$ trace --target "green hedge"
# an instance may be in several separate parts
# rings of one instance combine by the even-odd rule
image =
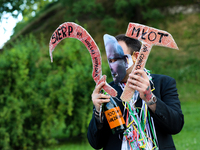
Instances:
[[[44,43],[42,39],[38,41],[32,36],[25,38],[21,38],[17,43],[13,44],[13,49],[4,48],[4,52],[0,54],[0,117],[0,149],[6,150],[15,149],[33,149],[55,143],[57,138],[66,138],[79,136],[86,133],[88,124],[91,117],[92,109],[91,93],[95,85],[95,83],[92,77],[92,62],[89,53],[84,45],[79,41],[75,39],[65,39],[58,45],[53,53],[54,59],[53,63],[50,62],[48,43]]]

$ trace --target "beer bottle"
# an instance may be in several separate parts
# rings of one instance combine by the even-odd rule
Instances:
[[[110,102],[106,103],[104,103],[103,107],[104,113],[105,115],[111,130],[112,130],[112,133],[115,134],[122,133],[126,128],[125,122],[121,111],[120,108],[112,97],[110,98]]]

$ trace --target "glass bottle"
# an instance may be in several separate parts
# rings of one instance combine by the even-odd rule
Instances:
[[[110,127],[110,130],[111,128],[113,134],[115,134],[122,133],[126,128],[125,122],[121,111],[120,108],[112,97],[110,97],[110,102],[106,103],[104,103],[103,107],[104,113]]]

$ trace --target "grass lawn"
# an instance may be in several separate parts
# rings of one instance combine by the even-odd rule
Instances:
[[[184,126],[182,130],[179,134],[173,136],[174,140],[177,150],[199,150],[200,148],[200,142],[199,144],[200,138],[200,101],[196,100],[197,101],[191,101],[183,102],[181,103],[182,109],[184,116],[185,122]]]
[[[56,146],[49,148],[44,148],[40,150],[93,150],[93,148],[88,144],[90,143],[67,143],[69,144],[65,144]]]

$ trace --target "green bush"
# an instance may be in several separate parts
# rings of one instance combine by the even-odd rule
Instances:
[[[57,138],[65,138],[74,137],[86,134],[88,123],[91,117],[92,109],[91,93],[95,85],[95,83],[92,77],[92,62],[89,53],[84,45],[79,41],[75,39],[66,39],[59,44],[58,45],[53,53],[54,59],[53,63],[50,62],[48,44],[44,43],[43,40],[37,41],[32,35],[27,38],[21,38],[17,43],[13,44],[13,48],[9,49],[5,48],[3,53],[0,56],[0,82],[1,86],[0,93],[0,136],[1,134],[0,149],[33,149],[55,143]]]

